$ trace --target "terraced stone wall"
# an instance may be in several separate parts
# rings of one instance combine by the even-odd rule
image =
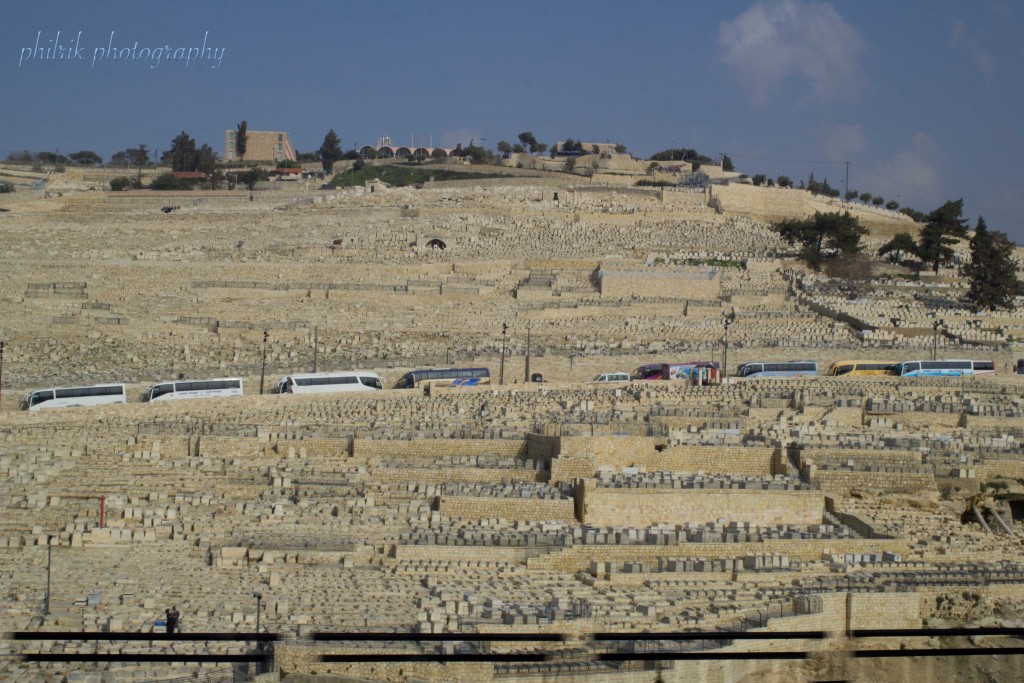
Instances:
[[[599,526],[646,526],[659,523],[678,524],[689,522],[706,522],[728,517],[729,521],[765,525],[792,524],[820,524],[823,518],[824,508],[824,495],[818,492],[769,490],[659,489],[619,489],[596,487],[589,482],[583,482],[584,523]]]

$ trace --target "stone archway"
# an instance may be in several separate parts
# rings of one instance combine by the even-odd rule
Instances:
[[[426,246],[434,249],[447,250],[447,245],[444,240],[435,237],[430,239],[426,244]]]

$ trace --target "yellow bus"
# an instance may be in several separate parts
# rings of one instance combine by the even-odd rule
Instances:
[[[889,374],[891,369],[895,363],[873,360],[850,360],[837,362],[832,364],[827,372],[827,376],[843,376],[847,375],[856,376],[883,376]]]

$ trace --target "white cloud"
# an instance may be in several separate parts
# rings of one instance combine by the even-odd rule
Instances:
[[[881,194],[888,199],[899,199],[902,205],[909,206],[927,213],[943,202],[941,169],[945,159],[944,154],[931,137],[925,133],[919,132],[911,139],[909,148],[896,153],[888,162],[867,169],[867,176],[857,180],[858,187],[862,186],[876,194]]]
[[[995,73],[995,59],[991,54],[983,49],[975,38],[967,32],[967,28],[963,21],[954,17],[950,34],[950,46],[955,50],[966,55],[985,79],[988,85],[992,85]]]
[[[836,162],[845,161],[862,151],[866,145],[866,139],[861,124],[853,125],[839,124],[826,131],[823,137],[822,147],[828,160]]]
[[[778,3],[758,2],[731,22],[723,22],[719,28],[719,44],[722,60],[734,69],[753,101],[763,105],[776,85],[790,77],[797,76],[809,82],[813,94],[818,98],[849,97],[861,91],[864,84],[858,56],[864,48],[864,43],[858,31],[844,20],[831,4],[798,0],[784,0]]]

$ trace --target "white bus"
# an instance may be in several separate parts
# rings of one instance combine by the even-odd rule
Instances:
[[[162,400],[219,397],[241,396],[243,392],[242,382],[241,378],[220,378],[205,380],[174,380],[157,383],[147,388],[142,397],[143,402]]]
[[[818,373],[817,363],[812,361],[785,361],[783,362],[754,362],[741,364],[738,369],[738,375],[742,378],[781,377],[815,377]]]
[[[336,372],[292,374],[282,377],[269,393],[282,394],[295,394],[370,391],[383,390],[383,381],[381,377],[373,372],[363,371],[342,371]]]
[[[23,410],[36,411],[43,409],[82,406],[89,406],[127,402],[124,384],[108,384],[79,387],[58,387],[33,391],[24,398],[21,405]]]
[[[921,360],[905,361],[897,364],[892,367],[890,374],[904,377],[923,376],[941,377],[946,376],[964,376],[987,375],[995,374],[995,365],[993,361],[987,360],[953,359],[955,360]]]

